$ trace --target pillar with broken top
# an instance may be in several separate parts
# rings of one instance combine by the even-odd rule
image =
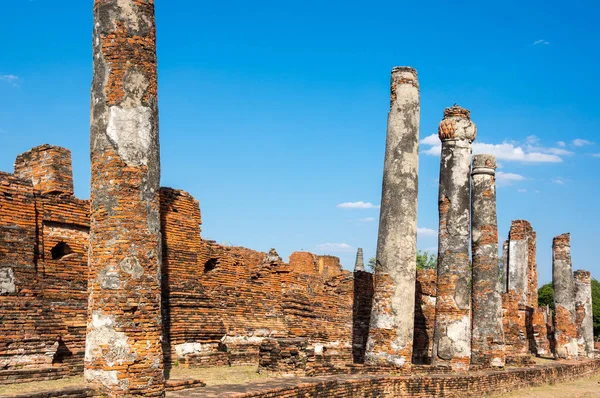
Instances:
[[[439,127],[439,137],[442,142],[439,189],[439,226],[436,312],[432,361],[434,365],[448,366],[457,371],[465,371],[469,369],[471,350],[471,277],[469,260],[470,214],[470,180],[472,143],[476,136],[476,125],[471,120],[469,111],[456,105],[445,109],[443,119]]]
[[[416,69],[408,67],[394,67],[391,76],[391,95],[387,134],[379,228],[374,281],[374,293],[369,335],[366,349],[365,362],[373,365],[383,365],[407,368],[411,365],[413,344],[416,268],[417,206],[418,192],[418,156],[420,109],[420,94]]]
[[[575,322],[576,318],[575,313],[575,300],[574,283],[572,270],[570,246],[570,234],[566,233],[556,237],[553,240],[552,253],[552,263],[553,267],[552,282],[554,293],[555,310],[554,321],[555,357],[563,359],[573,359],[578,357],[577,332]]]
[[[85,362],[85,378],[88,386],[98,394],[108,396],[164,396],[163,354],[161,344],[161,249],[159,203],[160,169],[158,127],[156,43],[153,0],[94,0],[93,58],[94,64],[91,99],[91,215],[89,261],[89,296]]]
[[[579,356],[586,357],[593,357],[594,347],[593,318],[592,298],[591,275],[589,271],[577,270],[574,274],[575,304],[576,314],[576,323],[578,343],[578,350]]]
[[[505,366],[504,349],[504,335],[502,321],[502,308],[500,268],[498,254],[498,237],[496,203],[496,190],[495,181],[496,159],[493,155],[475,155],[472,162],[472,262],[473,282],[472,305],[472,351],[471,363],[486,366],[501,367]]]

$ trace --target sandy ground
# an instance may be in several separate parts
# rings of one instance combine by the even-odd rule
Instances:
[[[568,398],[583,398],[600,397],[600,376],[593,376],[595,377],[578,380],[574,382],[543,386],[516,391],[502,395],[494,396],[494,398]]]

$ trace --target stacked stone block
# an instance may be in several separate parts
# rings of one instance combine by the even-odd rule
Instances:
[[[476,126],[471,120],[469,111],[456,105],[445,109],[444,117],[439,127],[439,137],[442,142],[439,191],[439,225],[436,316],[433,349],[433,364],[450,366],[457,371],[465,371],[469,369],[471,350],[471,278],[469,260],[470,214],[470,180],[472,143],[476,136]]]
[[[88,321],[85,360],[85,378],[91,389],[102,395],[164,396],[161,303],[161,253],[159,188],[160,184],[160,160],[158,130],[156,38],[153,0],[126,1],[114,0],[94,0],[93,58],[94,66],[91,99],[91,206]]]
[[[571,260],[570,243],[570,234],[566,233],[554,238],[552,247],[553,251],[553,278],[552,282],[554,291],[555,312],[554,321],[555,356],[558,358],[571,359],[578,357],[577,331],[576,322],[575,292]]]
[[[413,341],[415,293],[418,180],[418,156],[420,109],[420,99],[419,86],[416,69],[408,67],[396,67],[392,70],[390,108],[388,116],[388,123],[377,250],[374,280],[374,295],[369,337],[366,352],[366,363],[373,364],[401,367],[409,367],[412,359]]]
[[[504,344],[504,334],[502,320],[502,304],[500,271],[498,253],[498,236],[496,206],[496,192],[495,181],[496,157],[489,155],[477,155],[473,157],[472,182],[472,270],[473,274],[472,311],[472,344],[471,363],[485,366],[504,367],[505,363]]]

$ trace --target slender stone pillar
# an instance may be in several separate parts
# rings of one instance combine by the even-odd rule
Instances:
[[[503,266],[502,271],[502,288],[501,292],[503,293],[508,292],[508,253],[509,241],[508,239],[504,241],[502,248],[502,262]]]
[[[91,223],[90,227],[88,320],[85,359],[85,378],[90,388],[105,396],[164,396],[163,355],[161,344],[161,253],[159,192],[160,178],[154,0],[94,0],[93,58],[94,68],[91,96]]]
[[[379,229],[374,282],[374,294],[369,336],[366,350],[365,361],[370,364],[389,365],[400,367],[409,367],[412,359],[415,298],[418,179],[418,156],[420,109],[420,95],[416,69],[408,67],[396,67],[392,70],[391,81],[391,99],[387,133]]]
[[[442,142],[439,190],[439,223],[437,297],[432,364],[437,365],[450,365],[453,370],[465,371],[469,368],[471,352],[471,275],[469,261],[470,221],[470,174],[472,143],[476,136],[476,126],[470,119],[470,111],[456,105],[445,109],[444,118],[439,127],[439,136]]]
[[[472,180],[472,268],[473,272],[472,315],[472,342],[471,363],[486,366],[503,367],[505,363],[504,350],[504,335],[502,321],[502,306],[500,268],[498,254],[498,239],[495,178],[496,158],[491,155],[477,155],[473,157]]]
[[[356,258],[354,271],[365,271],[364,265],[363,250],[362,248],[358,248]]]
[[[531,226],[529,222],[524,220],[513,220],[511,226],[509,237],[508,264],[508,291],[513,291],[519,296],[519,304],[525,306],[528,304],[528,299],[529,281],[528,277],[529,265],[529,230],[531,230]]]
[[[578,343],[578,350],[579,356],[594,358],[594,352],[593,316],[592,300],[591,277],[590,271],[578,270],[574,272],[575,296],[576,320]]]
[[[554,318],[555,356],[558,358],[573,359],[578,357],[577,333],[575,322],[575,297],[570,248],[570,234],[566,233],[556,237],[553,240],[553,287],[554,291],[555,313]]]

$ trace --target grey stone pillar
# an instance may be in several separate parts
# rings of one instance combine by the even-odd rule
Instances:
[[[472,311],[472,344],[471,363],[486,366],[501,367],[505,366],[504,347],[504,335],[503,328],[500,268],[498,253],[498,237],[496,203],[496,190],[495,181],[496,159],[493,155],[477,155],[473,157],[472,176],[472,270],[473,274]]]
[[[90,227],[88,320],[84,366],[86,382],[97,396],[137,396],[155,397],[164,396],[161,305],[161,235],[159,191],[160,183],[160,161],[158,127],[156,38],[153,0],[122,1],[118,0],[94,0],[93,58],[94,69],[91,93],[91,219]]]
[[[501,293],[508,292],[508,254],[509,240],[505,240],[502,247],[502,262],[503,266],[502,271],[502,284],[501,289],[502,287]]]
[[[528,297],[529,283],[528,279],[529,265],[529,235],[532,230],[529,222],[524,220],[513,220],[511,226],[509,237],[508,262],[508,291],[513,291],[519,296],[519,304],[524,306],[528,304]]]
[[[418,183],[418,156],[420,109],[420,100],[419,87],[416,70],[409,67],[396,67],[392,70],[391,81],[391,97],[386,144],[379,229],[374,282],[374,294],[369,336],[367,343],[365,359],[366,363],[402,367],[409,367],[412,359],[416,278],[416,250]]]
[[[354,271],[365,271],[364,265],[363,250],[362,248],[358,248],[356,258]]]
[[[575,322],[576,318],[575,313],[575,297],[570,248],[570,234],[567,233],[554,238],[553,243],[553,282],[555,309],[554,320],[555,355],[557,358],[572,359],[578,357],[577,333]]]
[[[590,271],[578,270],[574,272],[575,294],[576,324],[577,329],[578,345],[578,350],[579,356],[594,358],[594,352],[593,314],[592,301],[591,276]]]
[[[444,116],[439,128],[439,136],[442,142],[439,190],[439,237],[438,244],[437,297],[432,364],[437,365],[448,365],[457,371],[465,371],[469,368],[471,352],[471,275],[469,261],[470,223],[470,174],[472,143],[476,136],[476,126],[470,119],[470,112],[456,105],[445,109]]]

